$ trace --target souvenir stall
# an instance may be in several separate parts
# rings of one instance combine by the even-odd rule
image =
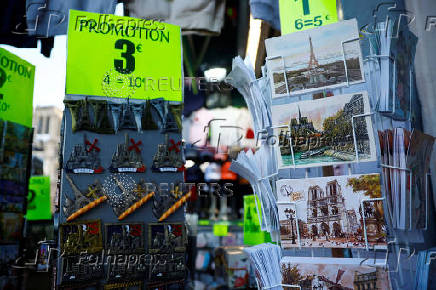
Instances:
[[[60,209],[58,229],[58,258],[56,268],[58,287],[70,289],[88,287],[92,289],[112,289],[117,288],[140,289],[152,287],[183,287],[185,279],[185,255],[187,239],[183,211],[184,203],[191,197],[191,190],[183,186],[184,159],[181,140],[182,78],[181,40],[180,27],[173,25],[155,22],[141,34],[132,27],[133,23],[139,27],[140,19],[107,15],[103,21],[100,14],[70,10],[68,37],[68,50],[66,91],[60,178]],[[159,87],[154,91],[147,82],[157,82]],[[99,20],[98,31],[93,28]],[[103,53],[108,57],[96,57]],[[120,35],[113,29],[120,29]]]
[[[48,58],[55,42],[62,44],[64,68],[54,52],[51,70],[63,73],[59,101],[64,111],[56,110],[57,118],[37,122],[33,151],[41,151],[32,163],[32,102],[35,66],[0,47],[0,289],[194,289],[199,290],[232,289],[436,289],[436,246],[434,164],[434,130],[429,123],[433,102],[429,96],[431,77],[421,49],[431,47],[436,26],[435,16],[427,16],[425,29],[414,13],[421,16],[424,0],[411,4],[411,0],[382,1],[306,0],[171,0],[49,1],[45,4],[28,0],[25,6],[9,2],[2,18],[15,20],[0,28],[0,42],[20,47],[37,47]],[[60,132],[54,142],[43,129],[51,125]],[[50,174],[41,150],[50,151]],[[27,26],[13,22],[24,15]],[[49,90],[57,80],[51,75]],[[35,120],[40,103],[36,100]],[[22,57],[31,51],[20,51]]]

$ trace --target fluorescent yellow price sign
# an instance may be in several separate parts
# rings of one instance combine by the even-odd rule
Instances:
[[[281,27],[282,35],[298,31],[300,31],[318,27],[337,22],[338,21],[336,4],[336,0],[279,0],[279,4]]]
[[[172,101],[182,101],[182,65],[181,30],[179,26],[143,19],[70,10],[68,33],[68,45],[66,87],[66,94],[116,97],[123,98],[146,99],[162,98]]]
[[[33,95],[35,71],[35,66],[6,50],[7,49],[0,48],[0,119],[15,122],[28,127],[32,127],[33,101]]]

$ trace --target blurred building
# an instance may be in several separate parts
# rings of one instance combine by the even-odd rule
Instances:
[[[54,198],[56,190],[58,159],[60,136],[60,131],[63,112],[58,108],[54,106],[48,106],[46,107],[36,107],[33,117],[33,121],[34,133],[32,155],[43,161],[43,175],[49,176],[50,178],[51,187],[50,192],[52,200],[52,207],[55,203]]]

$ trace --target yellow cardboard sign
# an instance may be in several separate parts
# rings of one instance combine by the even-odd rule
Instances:
[[[163,98],[170,101],[182,101],[182,63],[181,30],[179,26],[143,19],[70,10],[68,31],[67,58],[66,94],[70,94],[126,98],[145,99]]]
[[[298,31],[301,31],[337,22],[338,21],[336,4],[336,0],[279,0],[279,6],[282,35]]]
[[[0,119],[17,123],[32,128],[33,101],[33,95],[35,71],[35,66],[31,64],[5,49],[0,48]]]

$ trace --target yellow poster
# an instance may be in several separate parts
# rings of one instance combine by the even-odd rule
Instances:
[[[145,99],[163,98],[170,101],[182,101],[182,65],[181,30],[179,26],[149,20],[127,17],[70,10],[69,24],[68,28],[66,93],[70,94],[126,98]]]

